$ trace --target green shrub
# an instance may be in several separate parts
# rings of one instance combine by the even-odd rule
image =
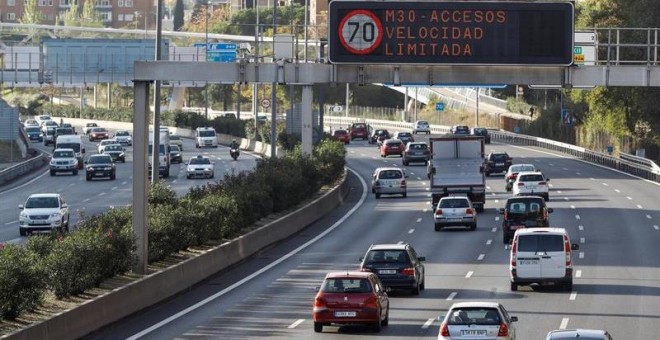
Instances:
[[[345,157],[346,151],[344,145],[339,141],[324,139],[319,144],[314,150],[313,154],[319,163],[319,174],[321,177],[321,183],[328,184],[333,182],[343,174],[345,163]]]
[[[0,252],[0,314],[6,319],[14,320],[22,313],[31,310],[41,303],[45,290],[44,271],[37,255],[26,248],[8,244]]]
[[[151,207],[159,205],[174,205],[177,201],[177,197],[175,192],[167,186],[166,182],[162,181],[156,181],[150,185],[149,190],[148,196],[148,201]]]

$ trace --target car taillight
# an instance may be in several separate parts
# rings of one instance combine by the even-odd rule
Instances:
[[[518,176],[516,174],[512,174],[508,176],[507,179],[514,179]]]
[[[415,275],[415,271],[413,267],[410,267],[402,269],[401,273],[404,275],[410,276],[414,276]]]
[[[500,325],[497,337],[504,337],[508,336],[508,329],[507,325],[503,322],[501,322]]]
[[[378,309],[378,299],[377,297],[372,295],[373,296],[369,296],[362,304],[361,302],[361,306],[367,308]]]
[[[365,272],[372,272],[372,269],[371,268],[363,267],[360,269],[360,271]]]
[[[503,217],[505,221],[508,220],[508,210],[505,210],[504,213],[504,217]]]
[[[316,297],[314,301],[314,307],[313,305],[314,310],[322,310],[327,308],[327,301],[322,297]]]
[[[440,336],[447,337],[451,336],[450,335],[448,330],[448,326],[446,322],[444,322],[441,324],[440,331]]]
[[[442,210],[440,209],[436,209],[435,214],[436,215],[442,215]]]
[[[519,183],[518,184],[519,187],[523,187],[526,185],[522,182],[521,182]]]
[[[407,185],[406,180],[402,180],[400,186],[401,188],[405,188]]]
[[[380,182],[378,180],[374,182],[374,187],[379,187],[380,186]]]
[[[473,215],[474,213],[472,209],[471,208],[467,208],[465,212],[466,215]]]
[[[569,268],[570,268],[572,263],[571,256],[571,245],[569,240],[567,236],[565,234],[564,236],[564,252],[566,255],[566,267]]]
[[[544,181],[540,182],[539,181],[538,185],[546,185],[546,182]]]
[[[511,249],[511,265],[514,269],[516,267],[517,251],[517,239],[514,238],[514,240]]]

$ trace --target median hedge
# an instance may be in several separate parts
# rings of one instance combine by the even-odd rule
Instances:
[[[162,182],[153,183],[149,192],[149,262],[153,263],[190,247],[235,238],[248,230],[260,219],[296,206],[315,194],[325,185],[332,184],[343,175],[345,150],[343,145],[336,141],[322,140],[311,156],[304,156],[298,146],[285,157],[259,160],[254,171],[226,175],[224,179],[207,185],[191,188],[188,193],[180,198]],[[25,247],[9,245],[0,250],[0,312],[5,319],[15,319],[21,314],[40,305],[45,294],[49,291],[59,298],[80,294],[91,288],[99,286],[103,280],[129,271],[136,262],[135,237],[132,228],[132,207],[114,207],[98,215],[88,217],[84,211],[78,211],[80,217],[75,229],[67,234],[36,235],[29,238]]]

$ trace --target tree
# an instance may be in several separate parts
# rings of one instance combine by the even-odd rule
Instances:
[[[24,10],[23,15],[18,21],[22,24],[40,24],[43,18],[43,14],[37,8],[37,0],[25,0],[25,6]],[[34,36],[37,33],[35,28],[28,29],[28,34],[33,41],[33,42],[37,42]]]
[[[184,24],[184,7],[183,0],[176,0],[175,9],[174,7],[173,29],[175,31],[179,31],[183,28]]]

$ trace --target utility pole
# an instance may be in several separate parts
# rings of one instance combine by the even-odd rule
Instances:
[[[161,95],[160,91],[161,83],[160,81],[155,81],[154,92],[154,118],[153,123],[154,129],[154,133],[152,149],[152,183],[157,182],[159,178],[160,158],[160,107]],[[157,5],[157,18],[156,23],[157,29],[156,34],[155,59],[156,61],[161,60],[162,38],[162,20],[161,16],[162,6],[162,0],[158,0]],[[167,146],[165,146],[164,153],[168,153]]]

